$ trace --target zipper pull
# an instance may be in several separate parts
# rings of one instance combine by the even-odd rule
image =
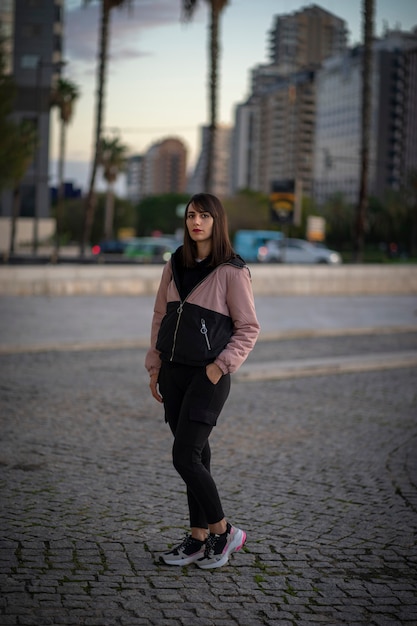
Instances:
[[[208,330],[204,319],[201,319],[201,326],[200,331],[204,336],[205,337],[208,349],[211,350],[211,347],[208,336]]]

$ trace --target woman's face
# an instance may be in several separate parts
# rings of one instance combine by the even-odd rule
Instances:
[[[197,211],[193,204],[190,204],[187,210],[186,223],[189,234],[192,240],[197,243],[204,242],[212,238],[213,226],[213,218],[210,213]]]

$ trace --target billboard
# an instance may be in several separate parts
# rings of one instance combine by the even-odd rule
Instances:
[[[325,238],[325,228],[326,224],[324,218],[319,216],[308,216],[307,221],[307,240],[314,242],[323,242]]]
[[[269,196],[270,210],[270,220],[284,224],[297,224],[299,219],[299,207],[301,196],[298,190],[299,188],[295,179],[283,179],[281,180],[275,180],[271,182],[271,188]]]

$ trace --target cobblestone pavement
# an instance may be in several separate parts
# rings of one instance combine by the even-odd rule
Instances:
[[[170,462],[171,439],[159,405],[151,398],[143,365],[144,349],[115,349],[0,354],[1,384],[0,484],[1,488],[0,625],[191,626],[417,625],[417,368],[235,384],[213,437],[213,470],[230,520],[248,531],[248,545],[221,570],[203,571],[193,565],[179,569],[160,564],[159,553],[181,537],[187,525],[185,491]],[[417,332],[352,337],[336,337],[260,342],[250,357],[252,362],[307,358],[313,355],[383,353],[417,347]]]

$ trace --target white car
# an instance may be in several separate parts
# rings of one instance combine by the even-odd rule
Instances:
[[[258,261],[264,263],[268,262],[302,264],[338,264],[342,263],[341,255],[337,252],[329,249],[322,245],[315,245],[305,240],[299,239],[286,238],[280,241],[268,241],[265,245],[260,247],[258,251]]]

